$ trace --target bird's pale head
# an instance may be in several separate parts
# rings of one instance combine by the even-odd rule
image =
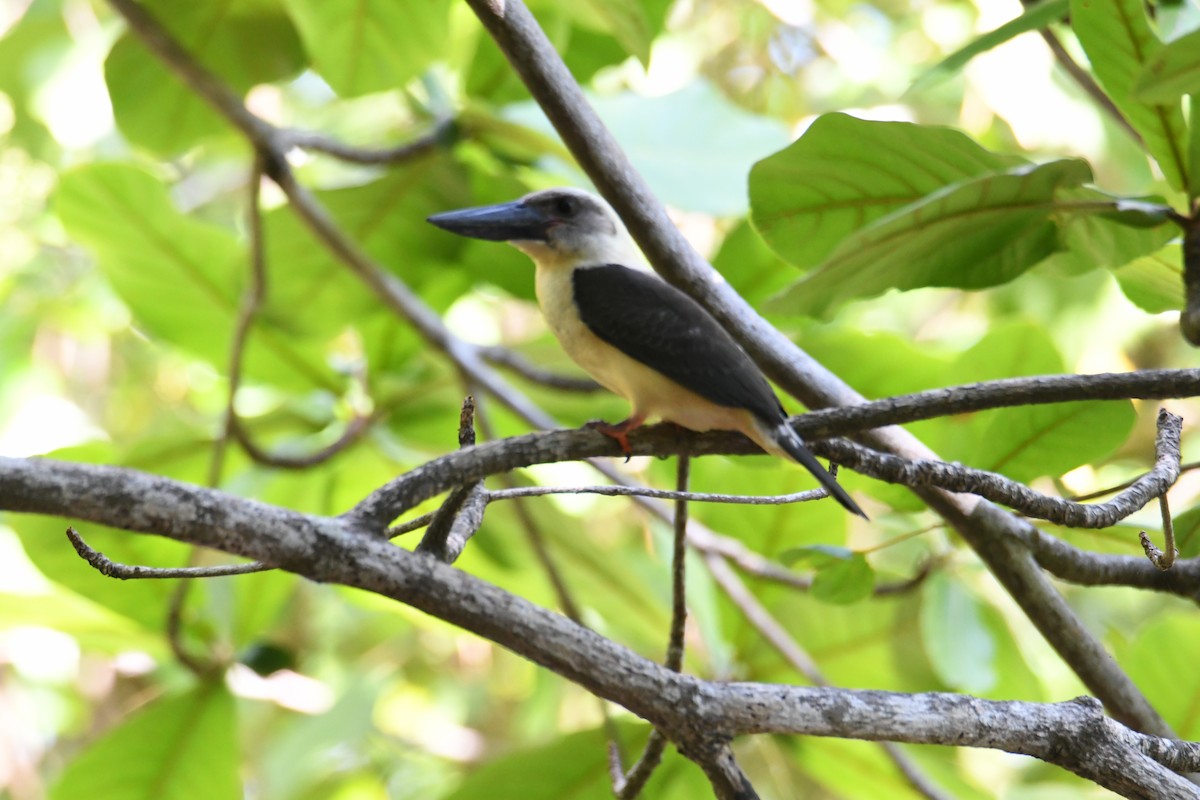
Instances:
[[[640,258],[619,217],[603,199],[586,191],[572,188],[557,188],[532,193],[509,203],[463,209],[434,215],[428,218],[429,222],[448,231],[464,236],[493,241],[506,241],[531,256],[540,267],[550,267],[613,263],[637,263]]]

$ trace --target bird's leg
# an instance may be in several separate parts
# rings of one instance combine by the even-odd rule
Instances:
[[[634,413],[628,418],[616,424],[612,424],[597,420],[589,422],[585,427],[595,430],[615,440],[625,456],[626,463],[631,459],[632,449],[627,438],[628,433],[642,424],[645,419],[645,414]]]

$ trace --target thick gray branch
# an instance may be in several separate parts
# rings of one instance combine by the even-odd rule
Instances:
[[[573,622],[437,560],[405,551],[340,518],[309,516],[251,500],[126,469],[42,460],[0,458],[0,509],[71,517],[134,531],[149,532],[277,565],[311,579],[356,587],[398,600],[495,642],[632,711],[666,732],[685,752],[710,751],[735,735],[771,732],[992,748],[1031,755],[1060,765],[1128,797],[1197,798],[1200,790],[1152,760],[1161,757],[1178,770],[1200,770],[1200,745],[1138,736],[1102,716],[1094,700],[1052,704],[997,702],[946,694],[903,695],[884,692],[762,684],[709,682],[673,672]],[[726,785],[734,787],[736,765],[725,765]]]

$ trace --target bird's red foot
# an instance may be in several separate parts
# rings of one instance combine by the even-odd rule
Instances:
[[[615,440],[625,456],[625,462],[629,461],[632,455],[632,450],[627,437],[629,432],[641,425],[645,418],[642,414],[629,417],[623,421],[615,424],[611,424],[600,420],[594,420],[587,423],[585,427],[599,432]]]

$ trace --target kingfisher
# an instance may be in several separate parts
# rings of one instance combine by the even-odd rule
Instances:
[[[744,434],[766,452],[793,459],[813,474],[824,489],[851,513],[867,517],[836,479],[818,462],[788,422],[785,410],[761,371],[717,320],[693,299],[649,270],[618,215],[601,197],[572,187],[537,191],[511,202],[444,212],[427,218],[432,225],[465,237],[509,243],[534,260],[537,299],[546,322],[569,357],[605,388],[626,399],[632,407],[628,418],[618,423],[592,423],[593,427],[616,441],[628,458],[631,451],[626,435],[648,419],[660,419],[694,431],[729,430]]]

